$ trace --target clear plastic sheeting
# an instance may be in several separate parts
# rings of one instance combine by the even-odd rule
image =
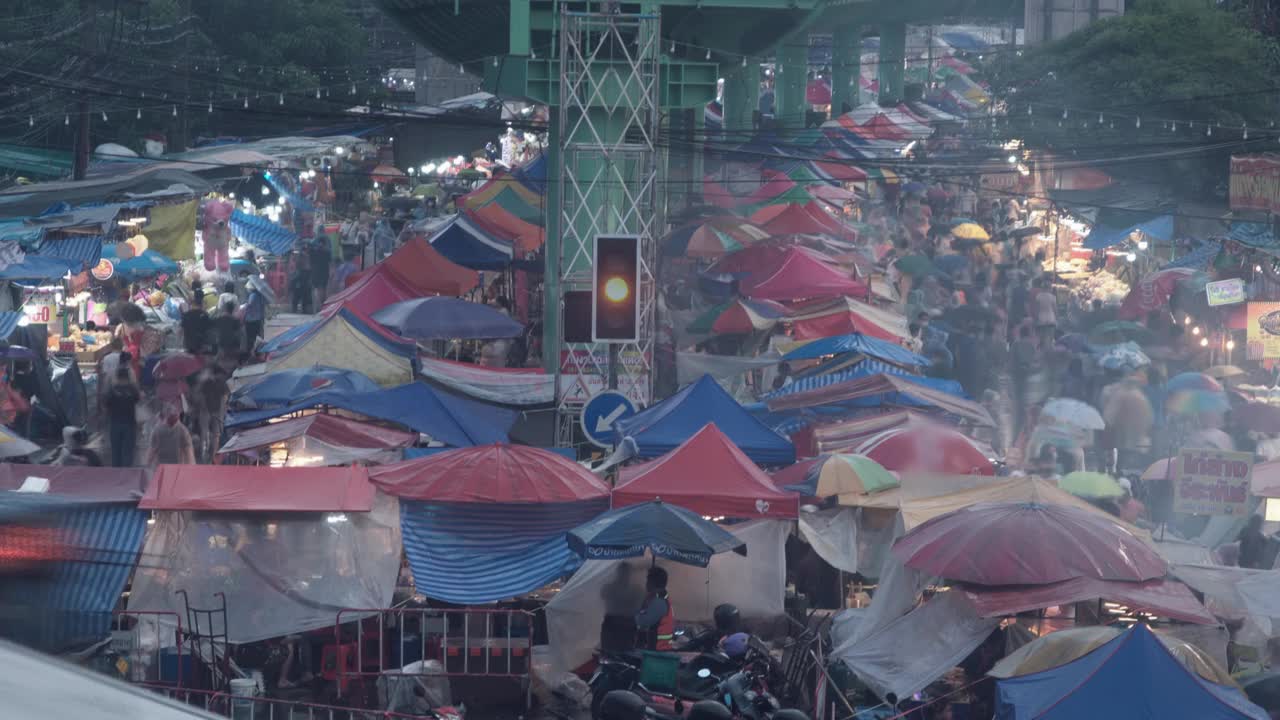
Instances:
[[[758,520],[726,527],[747,544],[747,556],[726,552],[713,556],[707,569],[662,561],[658,564],[669,573],[668,592],[677,620],[683,623],[711,623],[714,606],[727,602],[735,603],[744,619],[771,619],[784,614],[785,565],[784,544],[792,523],[781,520]],[[553,675],[575,669],[591,659],[600,642],[600,628],[606,615],[632,616],[638,611],[645,595],[644,580],[653,560],[647,557],[629,560],[587,561],[546,608],[547,626],[550,645],[546,668]]]
[[[900,698],[906,698],[923,689],[958,664],[984,641],[999,624],[999,620],[978,618],[961,593],[947,592],[938,595],[906,615],[898,618],[859,640],[837,646],[830,654],[844,662],[857,677],[883,699],[891,693]]]
[[[835,568],[850,573],[859,573],[868,578],[878,578],[893,539],[896,512],[858,507],[840,507],[800,513],[799,520],[800,534],[820,557]]]
[[[379,465],[398,462],[403,458],[403,450],[395,449],[365,448],[336,446],[314,438],[304,436],[291,439],[273,446],[270,451],[272,465],[292,467],[339,466],[355,464]]]
[[[182,597],[175,593],[185,590],[193,607],[212,608],[220,605],[215,593],[226,593],[227,633],[232,643],[244,643],[332,626],[338,611],[347,608],[383,608],[390,604],[400,566],[401,546],[397,499],[379,494],[370,513],[265,513],[157,512],[144,546],[144,556],[154,560],[137,568],[128,607],[134,611],[168,611],[186,617]]]

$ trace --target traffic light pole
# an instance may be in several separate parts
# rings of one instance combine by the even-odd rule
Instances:
[[[636,296],[638,315],[636,342],[570,343],[564,340],[564,317],[559,317],[555,356],[557,416],[556,445],[573,446],[582,405],[599,391],[616,388],[640,407],[651,403],[655,329],[655,239],[663,226],[657,195],[658,167],[660,22],[658,13],[574,12],[562,9],[559,19],[559,58],[558,167],[551,168],[557,184],[559,247],[548,260],[548,274],[556,275],[559,312],[563,313],[565,293],[591,289],[596,238],[602,235],[631,235],[639,238],[640,258]]]

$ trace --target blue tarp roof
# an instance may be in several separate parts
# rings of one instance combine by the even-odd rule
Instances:
[[[922,356],[912,352],[901,346],[890,342],[858,333],[816,339],[782,356],[786,361],[818,358],[825,355],[854,352],[904,366],[927,366],[930,361]]]
[[[341,409],[404,426],[453,447],[466,447],[508,441],[508,432],[517,417],[515,411],[480,403],[448,393],[419,382],[411,383],[374,392],[357,394],[324,392],[312,395],[294,404],[278,408],[229,414],[226,421],[227,428],[261,423],[273,418],[303,410],[326,406]]]
[[[534,192],[540,194],[544,194],[546,189],[547,175],[547,161],[545,155],[540,154],[535,158],[522,166],[515,169],[512,174],[523,185]]]
[[[1280,255],[1280,241],[1272,231],[1270,225],[1266,223],[1244,222],[1233,222],[1226,237],[1232,240],[1252,248],[1274,255]]]
[[[368,320],[344,306],[331,316],[318,318],[290,329],[273,340],[279,340],[288,334],[288,340],[274,345],[269,349],[264,348],[259,351],[268,353],[272,359],[285,357],[306,346],[306,340],[330,322],[345,321],[370,342],[391,353],[412,360],[417,358],[417,346],[413,342],[399,337]]]
[[[282,226],[264,217],[247,214],[238,209],[233,212],[230,224],[234,235],[261,252],[273,255],[285,255],[293,249],[297,239],[296,234]]]
[[[1083,244],[1087,248],[1096,250],[1107,248],[1125,241],[1133,231],[1140,231],[1157,240],[1169,242],[1173,237],[1174,223],[1173,216],[1168,214],[1155,214],[1136,211],[1103,208],[1098,211],[1097,220]]]
[[[0,492],[0,516],[8,522],[41,518],[40,526],[53,528],[72,543],[76,560],[51,562],[48,576],[38,581],[7,579],[0,590],[0,601],[11,611],[24,606],[39,610],[36,614],[7,615],[0,623],[0,634],[9,639],[49,650],[65,649],[66,645],[98,640],[109,632],[112,614],[137,559],[145,531],[146,514],[136,509],[136,503],[113,503],[89,502],[58,496],[28,493]]]
[[[709,376],[703,377],[664,400],[628,419],[619,422],[616,427],[617,439],[630,438],[635,444],[640,457],[656,457],[672,450],[687,440],[709,423],[713,423],[751,459],[760,464],[779,465],[795,462],[795,446],[755,418]]]
[[[494,236],[482,229],[460,213],[450,221],[429,240],[433,248],[455,263],[476,270],[499,270],[507,268],[512,263],[513,253],[512,244]]]
[[[123,260],[117,258],[114,244],[110,244],[102,249],[101,257],[114,263],[115,273],[130,281],[140,278],[164,274],[173,275],[181,272],[178,263],[161,253],[150,249],[146,250],[141,256],[137,256]]]
[[[416,587],[432,598],[459,604],[476,604],[498,601],[533,591],[576,569],[581,559],[569,549],[565,533],[608,510],[608,499],[592,501],[544,505],[492,505],[442,504],[402,500],[400,504],[403,545],[413,573]]]
[[[83,268],[83,264],[79,261],[66,260],[47,256],[27,254],[22,263],[11,265],[0,270],[0,280],[50,280],[63,278],[69,272],[79,273]]]
[[[1094,720],[1130,720],[1134,718],[1194,718],[1198,720],[1268,720],[1267,712],[1250,702],[1237,690],[1214,684],[1200,677],[1181,664],[1146,626],[1140,624],[1075,661],[1048,670],[998,682],[996,720],[1075,720],[1079,718]]]

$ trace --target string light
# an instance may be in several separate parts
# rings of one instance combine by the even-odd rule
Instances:
[[[1242,132],[1242,139],[1244,140],[1248,140],[1249,136],[1248,130],[1247,126],[1244,126]]]
[[[280,93],[278,97],[278,105],[284,105],[284,97],[283,93]]]
[[[1097,121],[1100,126],[1104,123],[1104,118],[1102,113],[1100,112],[1098,115],[1098,119]]]
[[[1213,132],[1213,127],[1209,124],[1206,129],[1206,135],[1208,136],[1212,136]]]
[[[1031,105],[1029,104],[1027,107],[1027,115],[1030,116],[1033,114],[1033,110]]]
[[[495,56],[492,60],[492,64],[494,68],[498,67],[498,58]]]
[[[1068,109],[1064,108],[1061,116],[1064,121],[1068,118]]]
[[[172,106],[171,116],[172,115],[173,117],[177,117],[178,113],[177,109],[176,104]]]
[[[108,117],[105,111],[101,111],[101,117],[103,122],[109,122]]]
[[[212,115],[213,111],[213,107],[211,102],[210,101],[207,108],[207,113]]]
[[[676,44],[674,40],[671,43],[669,51],[671,55],[676,53]]]
[[[1138,116],[1135,121],[1135,128],[1140,129],[1141,127],[1141,120],[1140,116]]]
[[[141,121],[142,117],[142,112],[140,108],[136,110],[136,119]]]
[[[34,119],[33,115],[29,115],[28,122],[28,126],[33,128],[34,124]]]
[[[64,126],[69,124],[69,117],[68,115],[64,115]]]
[[[319,88],[317,88],[315,92],[315,98],[320,100],[321,96],[321,92]]]
[[[247,110],[249,106],[247,94],[243,101],[243,108]]]
[[[1208,339],[1206,336],[1205,338],[1201,338],[1200,343],[1199,343],[1201,347],[1207,347],[1209,343]]]
[[[711,61],[711,50],[708,48],[705,55],[705,59],[709,61],[710,59]]]
[[[747,67],[747,60],[746,56],[742,56],[742,67]]]

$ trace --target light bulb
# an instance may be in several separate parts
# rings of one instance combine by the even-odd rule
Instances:
[[[1201,338],[1200,343],[1199,343],[1201,347],[1207,347],[1209,342],[1207,338]]]
[[[1068,118],[1068,110],[1064,108],[1061,116],[1064,120]]]
[[[243,107],[244,109],[248,109],[248,99],[247,94],[243,100]]]
[[[1261,265],[1255,265],[1254,268],[1254,272],[1262,272],[1262,268]]]
[[[34,125],[34,119],[33,115],[29,115],[28,123],[29,127],[33,127]]]
[[[1198,326],[1194,326],[1192,329],[1192,334],[1195,335],[1200,335],[1201,331],[1201,330]]]
[[[1148,247],[1148,241],[1144,239],[1137,242],[1137,246],[1139,250],[1146,250]]]
[[[213,110],[213,108],[212,103],[209,103],[207,110],[208,114],[212,114]]]
[[[317,88],[315,92],[315,98],[320,100],[321,96],[321,92],[319,88]]]
[[[140,107],[136,112],[136,119],[140,120],[142,117],[142,113]]]
[[[176,118],[178,114],[177,110],[176,105],[173,105],[172,108],[171,115]]]
[[[1233,350],[1235,346],[1235,344],[1233,340],[1228,340],[1226,343],[1226,349],[1229,350]]]
[[[265,196],[270,194],[270,189],[269,187],[264,185],[261,189],[261,194]]]
[[[1099,125],[1103,124],[1104,122],[1104,118],[1102,113],[1100,112],[1098,115],[1098,119],[1097,121]]]
[[[69,125],[69,117],[68,115],[64,115],[64,125]]]
[[[1130,262],[1132,262],[1136,260],[1136,254],[1132,252],[1130,252],[1126,254],[1126,259]]]
[[[1014,155],[1009,155],[1007,158],[1007,162],[1010,164],[1016,164],[1018,158]]]
[[[341,146],[338,146],[334,148],[334,153],[337,155],[341,155],[345,152],[345,148]]]
[[[1031,105],[1028,105],[1027,110],[1027,115],[1030,116],[1033,114],[1033,110]]]
[[[1210,124],[1210,126],[1207,126],[1206,133],[1207,136],[1212,136],[1213,132],[1213,128]]]
[[[1185,316],[1184,317],[1184,325],[1189,325],[1191,322],[1191,316],[1187,315]]]
[[[1141,128],[1141,120],[1140,116],[1136,118],[1135,123],[1135,128]]]
[[[742,67],[747,67],[747,60],[746,56],[743,56],[742,61]]]
[[[105,111],[104,110],[101,114],[102,121],[104,122],[108,122],[108,117]]]

